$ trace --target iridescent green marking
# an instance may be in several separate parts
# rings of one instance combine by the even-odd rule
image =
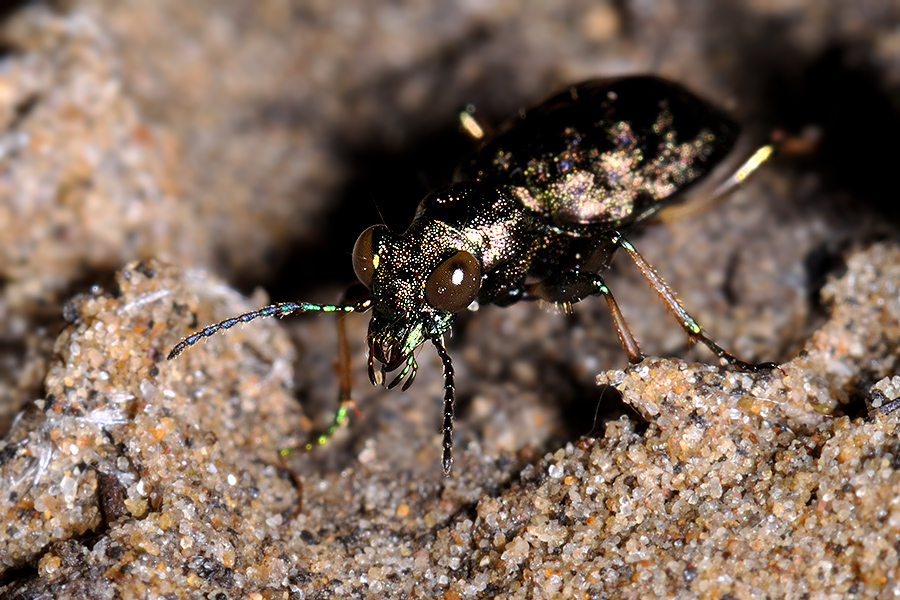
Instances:
[[[168,360],[172,360],[188,348],[194,345],[204,338],[209,337],[220,331],[228,329],[239,323],[247,323],[259,318],[277,317],[282,318],[289,315],[310,312],[322,312],[326,313],[341,312],[354,312],[366,309],[358,305],[338,305],[288,302],[284,302],[268,306],[233,317],[207,327],[184,338],[172,348],[168,356]]]
[[[338,429],[346,425],[349,421],[349,408],[352,402],[342,402],[334,416],[332,423],[324,432],[314,436],[314,440],[303,445],[280,449],[279,453],[283,458],[297,451],[311,451],[316,447],[326,445],[330,439],[334,436]]]

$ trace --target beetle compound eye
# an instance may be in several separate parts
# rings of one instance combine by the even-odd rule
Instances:
[[[458,252],[440,264],[430,275],[426,283],[425,292],[427,302],[434,308],[454,313],[464,310],[476,297],[480,289],[482,272],[481,267],[477,260],[471,253],[463,251]]]
[[[360,282],[368,288],[371,289],[374,273],[377,266],[377,257],[374,247],[374,232],[384,227],[383,225],[373,225],[366,229],[359,237],[354,246],[352,254],[352,262],[354,271]]]

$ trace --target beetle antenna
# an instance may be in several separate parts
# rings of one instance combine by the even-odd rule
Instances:
[[[387,224],[383,214],[378,203],[374,197],[372,199],[372,203],[378,215],[378,217],[382,225],[387,226]]]
[[[455,404],[455,395],[454,372],[452,361],[443,344],[442,336],[430,338],[442,362],[445,382],[444,387],[443,418],[442,428],[443,438],[443,449],[442,464],[445,477],[449,477],[452,466],[453,427]]]
[[[339,305],[287,302],[283,302],[271,305],[230,318],[209,326],[186,337],[173,347],[166,359],[171,360],[177,357],[189,347],[193,346],[203,338],[209,337],[220,331],[228,329],[239,323],[246,323],[258,318],[277,317],[281,318],[289,315],[310,312],[357,312],[366,309],[371,305],[367,302]]]

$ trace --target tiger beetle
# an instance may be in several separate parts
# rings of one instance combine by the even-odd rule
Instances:
[[[372,384],[408,389],[418,372],[415,351],[427,341],[432,343],[443,365],[443,473],[451,474],[455,395],[454,368],[443,339],[461,311],[486,304],[505,306],[521,301],[544,301],[571,310],[571,305],[589,296],[603,295],[609,307],[620,342],[632,364],[645,358],[601,274],[617,249],[623,248],[692,340],[705,344],[724,366],[755,372],[776,368],[774,363],[753,364],[741,361],[707,337],[653,268],[624,236],[672,203],[723,159],[736,142],[738,126],[720,111],[677,84],[650,75],[588,81],[568,88],[511,121],[459,166],[452,184],[422,199],[409,228],[399,236],[382,225],[373,225],[360,234],[352,253],[353,268],[362,285],[351,286],[339,304],[281,302],[233,317],[186,336],[170,351],[171,360],[203,338],[253,319],[309,312],[352,313],[373,310],[367,333],[368,377]],[[302,448],[322,444],[347,420],[352,403],[349,352],[342,321],[338,318],[340,405],[331,427]],[[720,195],[739,184],[769,152],[764,147],[713,195]],[[481,131],[469,115],[469,130]],[[386,373],[400,371],[388,384]]]

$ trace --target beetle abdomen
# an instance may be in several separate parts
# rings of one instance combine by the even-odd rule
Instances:
[[[561,228],[591,224],[610,230],[631,228],[654,213],[676,194],[707,173],[733,147],[738,130],[734,122],[708,103],[676,84],[654,77],[640,77],[594,80],[575,85],[526,112],[508,124],[459,168],[457,179],[480,179],[509,185],[523,207]]]

